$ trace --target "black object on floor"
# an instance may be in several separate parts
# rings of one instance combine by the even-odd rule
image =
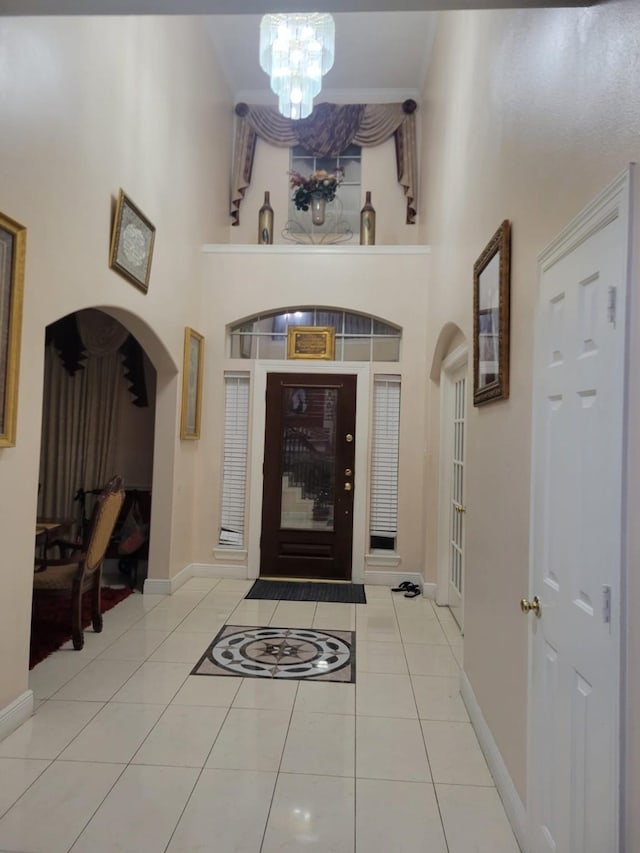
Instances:
[[[348,584],[320,582],[299,582],[262,580],[258,579],[244,598],[249,599],[259,599],[295,601],[311,601],[322,602],[367,604],[363,584]]]

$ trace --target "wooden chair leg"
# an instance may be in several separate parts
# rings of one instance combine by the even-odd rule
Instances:
[[[101,571],[97,570],[94,574],[93,586],[91,591],[92,613],[92,622],[93,628],[96,633],[101,633],[103,626],[103,620],[101,612]]]
[[[74,584],[72,592],[72,601],[71,605],[72,615],[72,641],[75,650],[81,650],[84,645],[84,639],[82,623],[82,588]]]

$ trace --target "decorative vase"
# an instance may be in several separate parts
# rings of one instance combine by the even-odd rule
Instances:
[[[263,204],[259,211],[258,222],[258,243],[268,245],[273,243],[274,211],[270,204],[270,191],[265,191]]]
[[[366,190],[366,198],[360,214],[360,245],[375,245],[375,235],[376,213],[371,203],[371,192]]]
[[[321,194],[312,194],[310,206],[312,222],[315,225],[320,226],[324,224],[325,220],[325,216],[326,198]]]

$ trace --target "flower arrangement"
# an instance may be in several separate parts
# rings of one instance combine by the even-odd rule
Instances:
[[[309,209],[312,196],[318,195],[328,202],[334,201],[337,188],[344,178],[344,170],[340,167],[333,173],[329,173],[325,170],[319,170],[312,172],[307,178],[296,171],[290,171],[290,186],[293,191],[292,198],[297,209],[305,211]]]

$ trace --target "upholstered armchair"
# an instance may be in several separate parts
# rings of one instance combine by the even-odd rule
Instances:
[[[100,597],[102,567],[105,554],[124,500],[124,486],[121,476],[114,476],[107,484],[95,502],[87,537],[81,550],[61,559],[46,561],[44,568],[37,567],[34,576],[34,595],[58,595],[71,597],[71,621],[73,646],[77,650],[82,649],[84,644],[82,617],[83,593],[91,591],[91,610],[93,630],[98,633],[102,630],[102,621]]]

